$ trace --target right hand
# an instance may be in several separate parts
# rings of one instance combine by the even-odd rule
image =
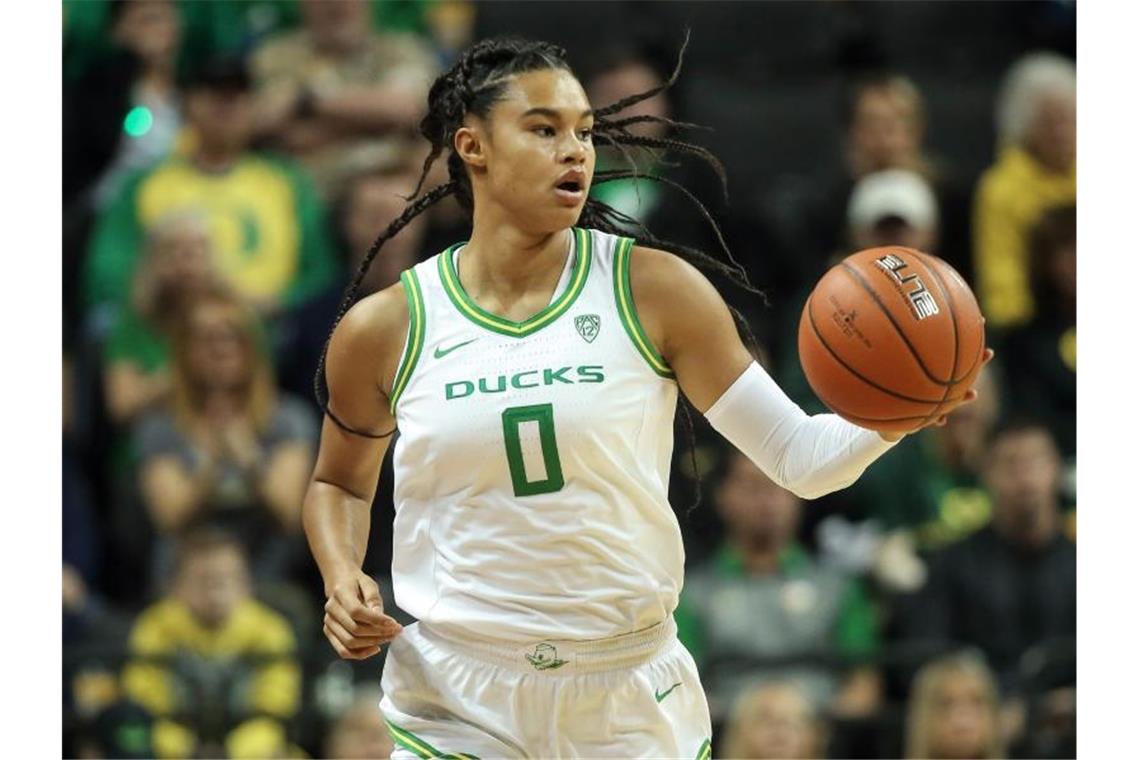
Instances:
[[[381,645],[389,642],[403,630],[398,622],[385,614],[378,586],[372,578],[361,570],[337,580],[332,586],[325,607],[323,632],[342,659],[361,660],[379,653]]]

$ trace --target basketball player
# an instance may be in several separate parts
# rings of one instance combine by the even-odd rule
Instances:
[[[328,399],[318,462],[304,505],[304,525],[327,591],[323,631],[341,658],[366,659],[391,642],[383,673],[381,707],[397,747],[396,757],[711,757],[709,713],[693,660],[676,638],[672,614],[681,588],[684,557],[680,529],[667,499],[674,415],[679,391],[723,434],[779,484],[808,499],[847,486],[892,442],[831,415],[807,416],[786,397],[746,351],[724,300],[696,268],[646,232],[647,248],[619,235],[612,210],[587,196],[594,175],[595,142],[704,152],[683,142],[631,134],[612,114],[654,91],[594,111],[564,59],[564,50],[545,43],[490,39],[474,45],[433,85],[421,130],[434,147],[424,168],[446,150],[450,181],[415,200],[374,244],[356,281],[386,239],[434,202],[453,193],[473,217],[471,238],[404,272],[400,283],[355,303],[335,328],[326,355]],[[377,476],[394,426],[401,430],[394,452],[394,585],[397,604],[420,622],[403,629],[384,613],[376,583],[361,570]],[[716,260],[679,247],[681,255],[711,266]]]

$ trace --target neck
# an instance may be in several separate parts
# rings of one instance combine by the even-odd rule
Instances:
[[[1045,546],[1056,537],[1060,529],[1059,516],[1059,511],[1056,505],[1050,505],[1048,509],[1040,510],[1033,518],[1022,520],[995,520],[994,527],[1005,540],[1023,549],[1036,550]]]
[[[551,233],[532,233],[521,229],[495,214],[487,212],[481,213],[477,203],[471,239],[461,254],[463,284],[471,296],[486,295],[501,301],[504,306],[538,289],[553,285],[564,264],[569,250],[571,231],[567,229]]]
[[[238,152],[222,146],[212,146],[203,144],[198,147],[194,155],[194,163],[205,172],[218,173],[228,171],[237,161],[239,156]]]
[[[221,388],[206,390],[203,396],[201,408],[204,417],[216,420],[226,420],[241,416],[244,411],[244,394],[238,389],[229,389]]]
[[[752,537],[739,537],[733,540],[734,547],[740,552],[746,570],[749,575],[770,575],[778,572],[780,555],[784,547],[778,542]]]

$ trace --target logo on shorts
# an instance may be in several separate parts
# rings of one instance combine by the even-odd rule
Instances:
[[[537,645],[533,654],[525,654],[526,659],[534,666],[536,670],[542,670],[555,669],[567,664],[566,660],[559,659],[555,647],[549,644],[543,643]]]
[[[577,330],[583,339],[590,343],[596,338],[599,331],[600,323],[600,317],[596,314],[584,314],[575,317],[574,324]]]

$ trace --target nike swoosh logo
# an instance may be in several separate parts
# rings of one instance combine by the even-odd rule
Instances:
[[[437,346],[434,352],[434,358],[439,359],[458,349],[478,339],[474,338],[446,349],[442,349]]]
[[[655,690],[655,697],[657,702],[660,703],[661,702],[678,687],[682,685],[681,682],[677,682],[667,690],[663,692],[659,692]]]

